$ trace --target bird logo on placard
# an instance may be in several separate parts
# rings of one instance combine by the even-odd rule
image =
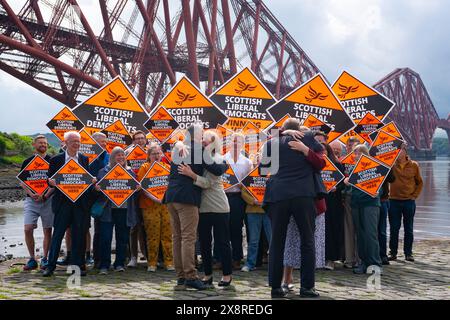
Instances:
[[[61,115],[61,120],[65,120],[71,117],[71,115],[67,113],[63,112]]]
[[[122,95],[118,95],[113,91],[109,88],[108,91],[109,100],[107,99],[105,99],[106,104],[110,106],[114,103],[116,102],[123,103],[127,101],[128,99],[128,97],[123,97]]]
[[[134,153],[137,158],[139,158],[145,156],[145,154],[141,152],[137,151],[134,152]]]
[[[387,136],[380,136],[380,138],[379,138],[382,144],[386,142],[388,138]]]
[[[184,93],[179,90],[177,90],[177,95],[180,100],[174,102],[179,106],[182,106],[183,103],[187,101],[192,101],[196,98],[196,94],[193,95]]]
[[[155,168],[153,171],[155,175],[160,175],[163,171],[164,170],[158,169]]]
[[[70,165],[68,165],[68,173],[72,173],[77,171],[78,168],[76,167],[74,167]]]
[[[308,94],[309,92],[309,97],[304,96],[306,97],[305,98],[308,103],[310,103],[315,100],[325,100],[328,96],[316,91],[310,86],[309,85]]]
[[[361,161],[361,166],[364,171],[368,166],[370,166],[371,162],[367,162]]]
[[[359,86],[354,87],[352,86],[346,86],[339,83],[339,88],[342,93],[342,94],[337,95],[342,99],[345,99],[348,94],[356,92],[359,88]]]
[[[116,124],[115,126],[114,124],[113,131],[114,132],[120,132],[121,131],[121,127]]]
[[[89,139],[87,137],[83,136],[81,138],[81,142],[84,143],[88,142]]]
[[[114,178],[118,179],[119,178],[124,176],[124,173],[116,171],[114,173]]]
[[[235,89],[235,91],[237,94],[241,94],[245,91],[254,91],[256,89],[257,85],[255,85],[247,84],[240,79],[238,77],[238,85],[239,89]]]
[[[319,122],[317,120],[313,119],[309,121],[309,125],[313,127],[316,126],[320,125],[319,124]]]
[[[44,165],[44,163],[40,162],[35,162],[33,165],[33,170],[37,170],[43,167]]]

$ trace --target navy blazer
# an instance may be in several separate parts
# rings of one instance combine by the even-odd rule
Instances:
[[[226,171],[228,167],[225,161],[219,164],[212,161],[207,161],[203,158],[204,152],[202,145],[191,141],[189,146],[190,150],[189,154],[186,158],[182,158],[177,161],[174,160],[171,164],[171,169],[170,171],[168,188],[163,199],[163,203],[177,203],[194,205],[200,208],[201,198],[201,193],[202,189],[194,184],[192,179],[189,177],[178,173],[178,165],[181,163],[189,164],[193,171],[193,172],[202,177],[205,169],[215,175],[220,176]],[[195,159],[196,160],[200,160],[199,163],[194,163],[194,159],[195,150],[200,151],[202,156],[201,159]]]
[[[55,188],[55,192],[52,201],[52,209],[54,213],[55,213],[67,206],[74,205],[84,210],[88,210],[87,195],[89,191],[87,191],[74,203],[65,195],[57,188]],[[65,158],[66,154],[64,152],[56,155],[50,159],[49,167],[48,176],[51,177],[66,163]],[[89,161],[87,157],[79,153],[78,156],[78,161],[81,166],[88,171],[89,167]]]
[[[268,161],[274,149],[279,148],[279,167],[277,172],[271,175],[267,182],[263,205],[271,203],[292,199],[298,197],[310,197],[315,198],[318,194],[317,182],[317,177],[313,167],[307,160],[303,153],[291,149],[288,143],[295,140],[290,136],[283,136],[271,139],[265,146],[264,156],[269,158],[263,159],[260,168],[267,168],[272,164]],[[307,132],[302,140],[312,151],[318,152],[323,150],[323,146],[315,140],[312,132]]]

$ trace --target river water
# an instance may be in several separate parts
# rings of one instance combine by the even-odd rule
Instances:
[[[417,207],[414,230],[416,239],[440,239],[445,238],[450,239],[450,159],[446,158],[438,159],[434,161],[419,161],[424,182],[424,188],[417,202]],[[6,203],[0,204],[0,254],[12,254],[16,257],[22,257],[28,255],[24,240],[23,227],[23,202],[16,202],[14,203]],[[35,230],[36,248],[42,253],[42,228],[39,221],[39,227]]]

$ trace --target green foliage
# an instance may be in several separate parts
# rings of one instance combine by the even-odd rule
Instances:
[[[448,156],[450,155],[450,151],[449,140],[445,138],[437,138],[433,139],[433,144],[432,148],[434,152],[435,151],[437,156]]]
[[[4,155],[6,151],[6,141],[0,137],[0,156]]]

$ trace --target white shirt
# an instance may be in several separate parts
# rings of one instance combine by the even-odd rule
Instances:
[[[75,157],[74,157],[69,156],[69,155],[66,150],[65,155],[65,161],[66,163],[72,159],[73,160],[77,163],[79,163],[78,160],[78,151]]]
[[[235,173],[239,181],[240,181],[244,178],[250,173],[253,168],[253,164],[250,159],[246,157],[241,153],[240,153],[236,162],[235,163],[233,157],[230,152],[229,152],[225,154],[225,160],[228,162]],[[230,193],[241,192],[241,190],[240,186],[234,186],[225,192]]]

